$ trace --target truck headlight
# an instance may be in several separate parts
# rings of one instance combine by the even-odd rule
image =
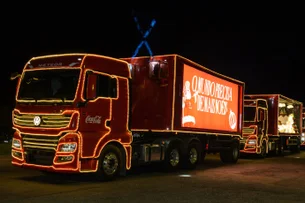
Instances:
[[[305,137],[303,137],[305,136],[301,137],[301,141],[305,141]]]
[[[63,144],[60,144],[59,149],[60,152],[74,152],[76,150],[77,144],[75,143],[67,143]]]
[[[21,141],[17,139],[13,139],[12,143],[12,147],[20,149],[21,147]]]
[[[255,140],[250,140],[252,139],[248,140],[248,144],[251,145],[255,145],[257,141]]]

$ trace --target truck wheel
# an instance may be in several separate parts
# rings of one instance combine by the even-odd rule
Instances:
[[[195,169],[200,160],[201,155],[200,157],[201,152],[199,143],[197,143],[193,142],[189,144],[185,158],[185,168],[190,169]]]
[[[99,164],[97,172],[98,179],[103,181],[107,181],[112,180],[117,177],[120,171],[121,163],[121,157],[120,150],[116,147],[112,145],[107,145],[102,151],[102,152],[99,159]]]
[[[174,171],[178,169],[180,167],[181,157],[181,153],[179,145],[175,143],[172,144],[171,143],[167,150],[165,156],[165,170],[171,172],[169,171]]]
[[[223,163],[236,163],[238,161],[239,155],[239,147],[238,143],[233,143],[230,148],[229,150],[224,150],[220,152],[220,158]]]
[[[265,158],[266,156],[266,150],[267,152],[266,145],[266,141],[263,141],[261,148],[260,158],[261,156],[261,158]]]

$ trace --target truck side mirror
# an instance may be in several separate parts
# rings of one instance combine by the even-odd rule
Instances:
[[[159,81],[161,86],[165,86],[167,85],[168,73],[169,75],[168,68],[168,63],[165,61],[153,61],[149,62],[149,76],[150,78],[155,79]]]
[[[96,98],[97,96],[96,86],[97,84],[97,75],[95,74],[88,74],[87,77],[86,85],[85,90],[85,99],[88,100],[92,100]]]
[[[160,73],[160,63],[156,61],[151,61],[153,62],[149,62],[149,76],[150,78],[159,79]]]
[[[13,72],[15,73],[11,73],[10,80],[14,80],[21,77],[21,76],[22,75],[17,72]]]

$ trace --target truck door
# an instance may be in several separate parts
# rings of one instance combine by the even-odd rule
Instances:
[[[86,76],[85,86],[84,93],[84,98],[86,99],[86,103],[85,107],[81,109],[81,122],[83,131],[109,131],[111,127],[112,107],[112,100],[117,98],[117,80],[109,75],[100,73],[92,73],[88,72]]]
[[[108,138],[102,140],[105,141],[112,139],[120,140],[123,143],[130,143],[132,139],[132,135],[129,131],[128,125],[129,119],[129,83],[128,78],[125,78],[97,72],[91,73],[90,72],[86,74],[86,79],[84,93],[84,97],[88,103],[81,109],[81,130],[86,132],[88,134],[92,134],[83,139],[98,139],[102,136],[107,136]]]

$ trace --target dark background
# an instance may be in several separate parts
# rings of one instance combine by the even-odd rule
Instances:
[[[101,1],[94,4],[88,4],[82,1],[66,2],[46,1],[41,3],[22,2],[12,2],[2,6],[1,20],[2,24],[2,45],[1,90],[1,126],[10,126],[11,121],[9,117],[14,104],[16,81],[9,81],[10,73],[17,71],[21,71],[24,65],[31,57],[40,55],[73,52],[95,53],[115,57],[131,57],[141,40],[141,36],[132,17],[133,9],[142,27],[145,31],[153,18],[157,20],[156,24],[148,38],[148,42],[154,55],[177,53],[215,71],[245,82],[246,86],[246,93],[279,93],[305,103],[305,70],[304,55],[305,51],[304,28],[304,3],[269,1],[249,1],[232,3],[231,1],[198,1],[198,3],[168,1],[156,2],[144,1],[140,4]],[[148,55],[147,49],[143,45],[139,55]]]

